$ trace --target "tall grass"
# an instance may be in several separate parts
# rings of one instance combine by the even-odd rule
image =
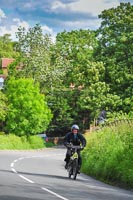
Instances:
[[[97,132],[91,133],[87,138],[87,146],[83,152],[82,154],[83,160],[82,171],[89,175],[91,175],[101,180],[103,180],[110,183],[129,188],[133,188],[133,124],[132,126],[126,123],[121,123],[116,126],[108,127],[101,130]]]

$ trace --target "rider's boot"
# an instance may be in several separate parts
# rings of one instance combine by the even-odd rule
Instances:
[[[77,173],[80,174],[80,170],[81,166],[79,164],[78,168]]]
[[[68,167],[68,162],[66,162],[65,167],[66,170]]]
[[[70,158],[67,154],[66,157],[64,160],[66,162],[65,167],[66,170],[68,167],[68,165]]]

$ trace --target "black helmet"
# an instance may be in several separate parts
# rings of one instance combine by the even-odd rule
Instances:
[[[78,130],[79,130],[79,126],[75,124],[73,126],[72,124],[71,130],[75,129]]]

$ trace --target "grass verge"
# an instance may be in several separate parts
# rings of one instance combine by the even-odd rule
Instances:
[[[104,128],[100,131],[92,133],[87,137],[87,145],[85,149],[82,154],[83,160],[82,171],[85,173],[103,181],[120,186],[125,188],[132,189],[133,187],[133,142],[133,126],[130,125],[125,123],[121,123],[116,126],[115,126]]]

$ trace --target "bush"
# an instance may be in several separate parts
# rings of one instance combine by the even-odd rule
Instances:
[[[30,136],[28,140],[27,140],[26,136],[19,137],[15,135],[11,134],[7,135],[0,135],[0,149],[6,150],[8,149],[13,150],[13,149],[17,150],[24,149],[32,149],[43,148],[45,147],[44,143],[42,139],[36,136]]]
[[[32,149],[44,148],[44,140],[41,138],[37,136],[30,136],[28,139],[28,141]]]
[[[12,134],[8,134],[10,135],[1,135],[0,138],[0,149],[25,149],[29,148],[29,147],[28,143],[22,143],[21,138],[18,137]]]
[[[45,146],[48,147],[52,147],[56,145],[52,142],[45,142]]]

